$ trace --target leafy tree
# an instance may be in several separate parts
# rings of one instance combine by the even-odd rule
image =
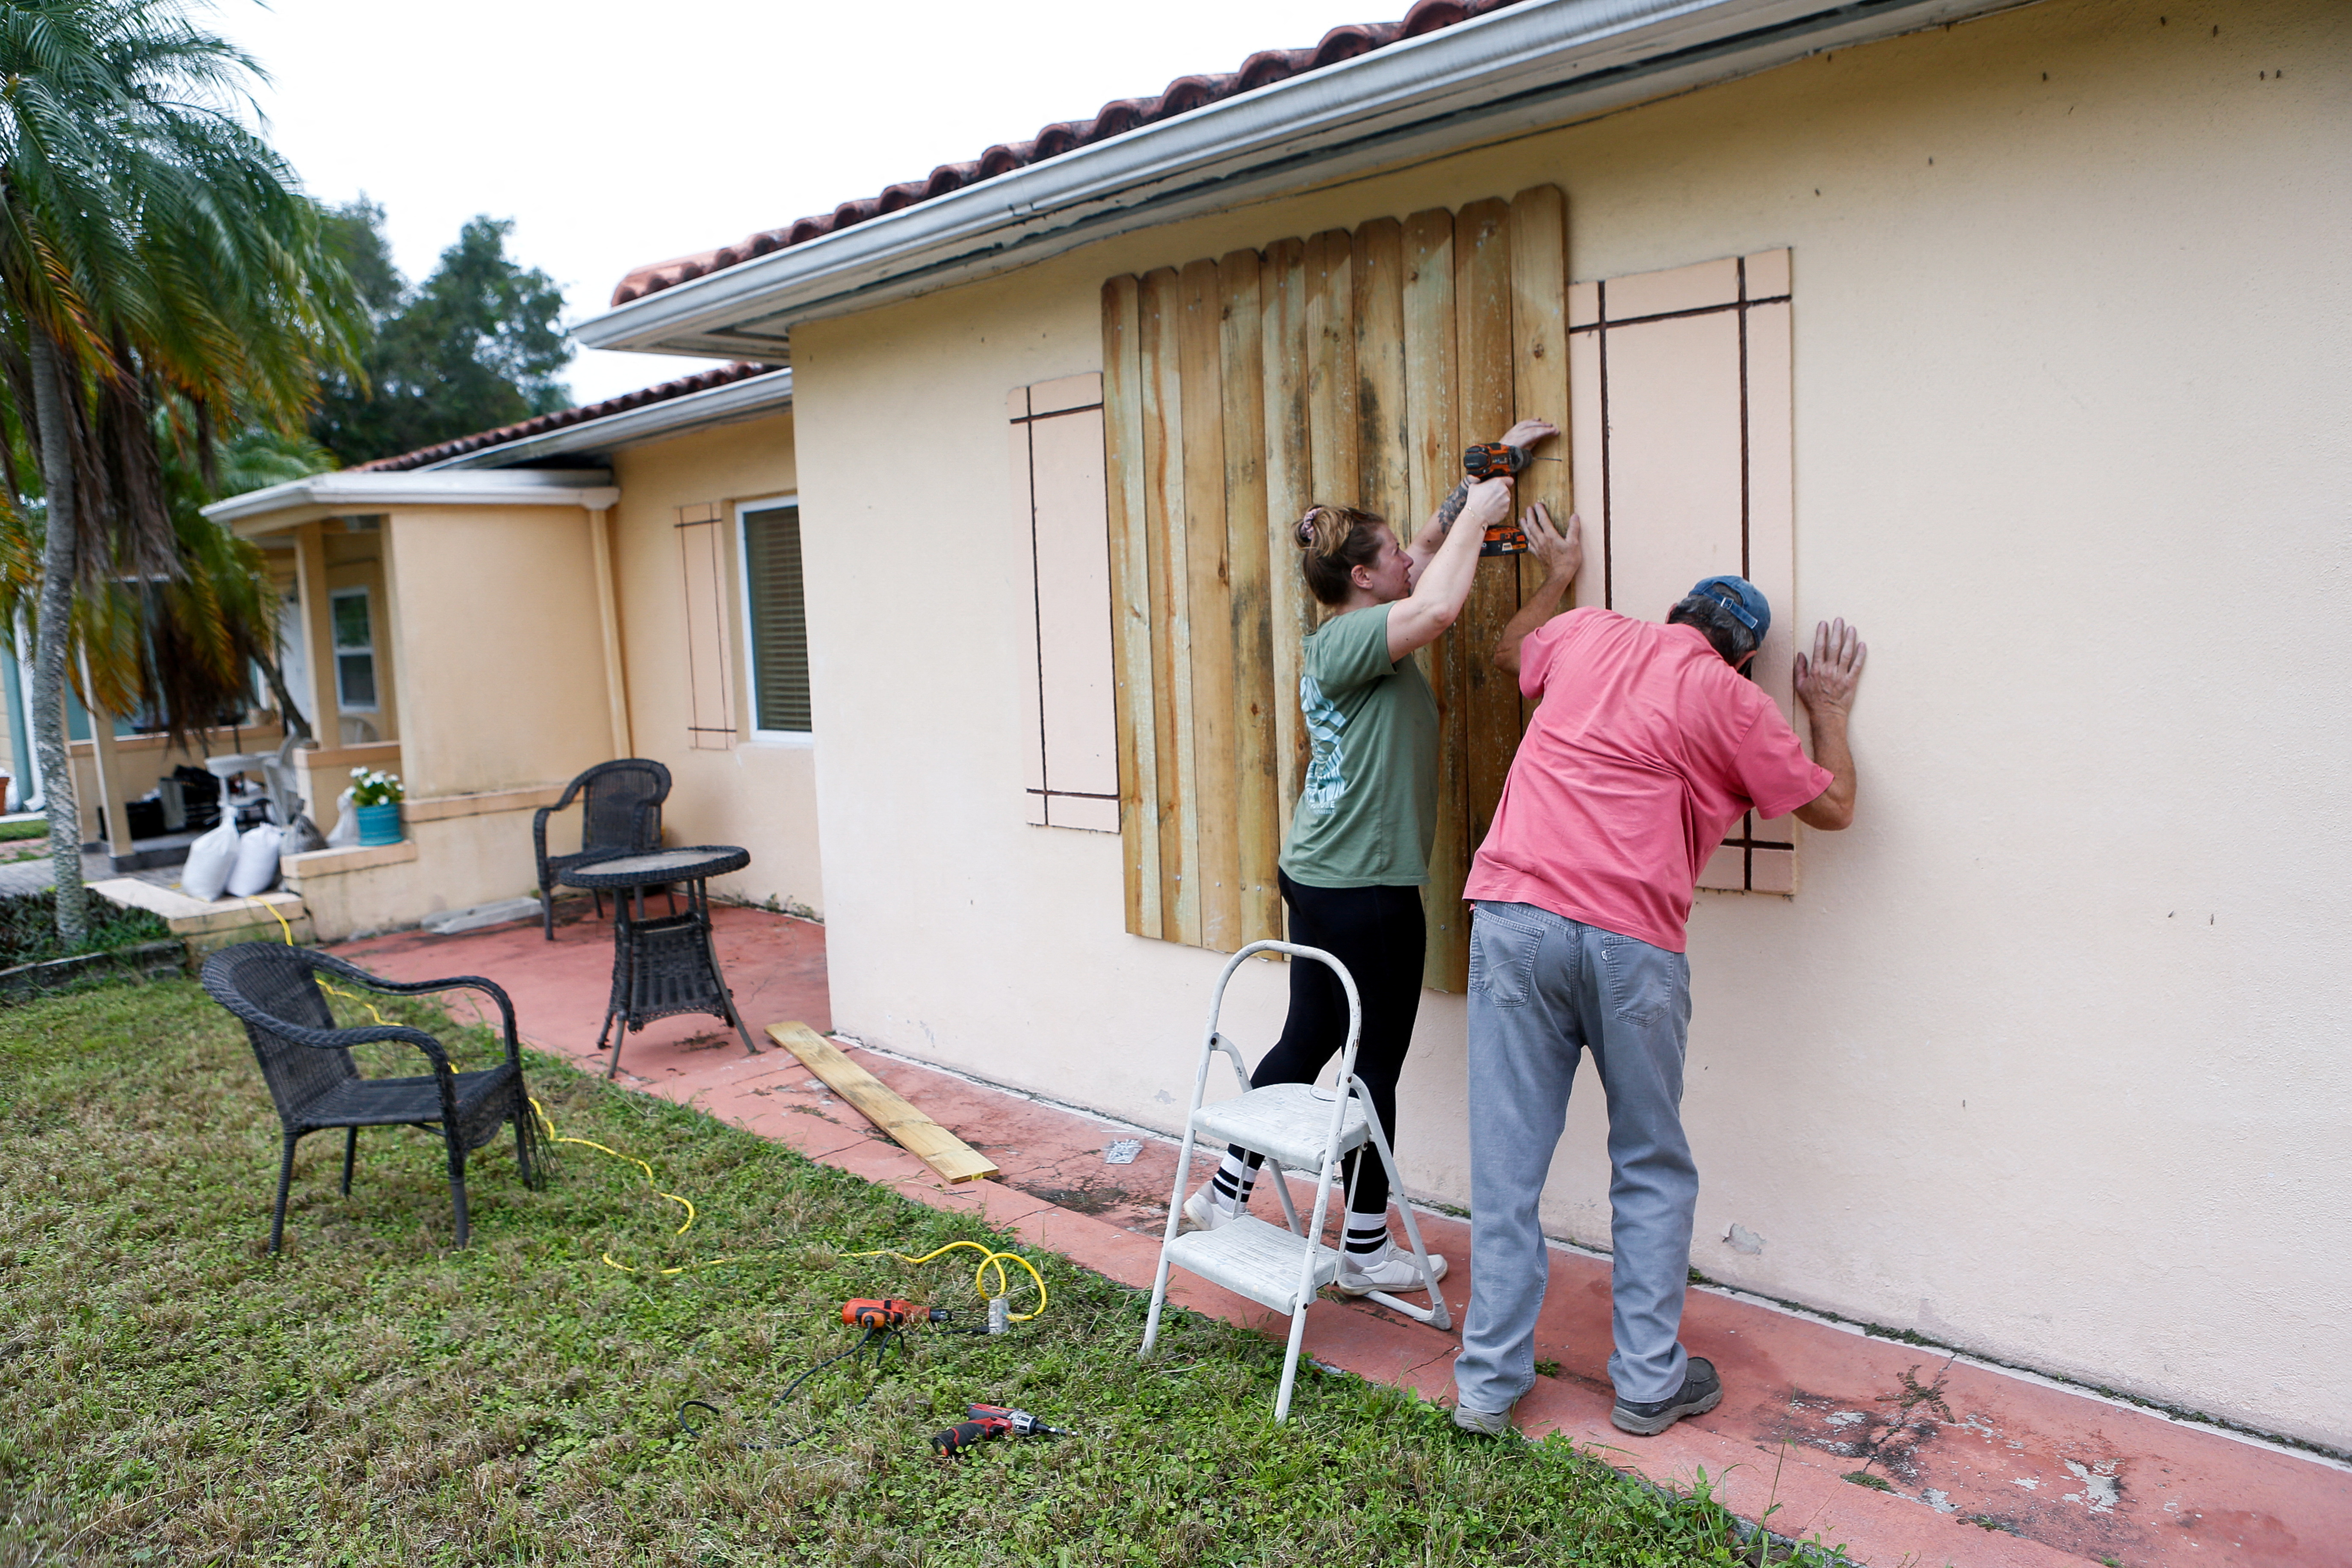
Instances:
[[[522,268],[505,253],[513,223],[478,216],[467,223],[423,286],[411,291],[394,267],[382,232],[383,208],[363,196],[330,216],[330,240],[377,323],[362,375],[331,376],[310,429],[316,439],[348,464],[392,456],[566,407],[570,389],[555,378],[572,356],[561,323],[562,292],[543,270]]]
[[[349,277],[324,247],[322,215],[277,153],[247,128],[255,63],[226,41],[194,28],[174,0],[11,0],[0,5],[0,391],[7,446],[33,451],[38,486],[16,464],[6,477],[22,514],[37,493],[42,562],[34,619],[33,736],[44,779],[60,939],[77,944],[88,926],[63,703],[78,584],[85,600],[104,598],[121,579],[180,580],[184,569],[161,431],[170,431],[208,465],[215,426],[254,422],[299,428],[326,369],[352,363],[352,334],[362,326]]]

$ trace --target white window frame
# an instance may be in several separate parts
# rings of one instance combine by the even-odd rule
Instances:
[[[747,709],[745,731],[751,743],[804,748],[813,747],[816,741],[813,731],[781,731],[759,727],[760,701],[756,648],[750,595],[747,519],[750,514],[787,507],[799,509],[797,492],[789,493],[735,502],[735,534],[737,556],[741,659]],[[806,559],[803,549],[803,616],[806,613]],[[813,675],[814,657],[810,660]]]
[[[382,671],[374,633],[375,628],[372,588],[365,584],[330,590],[328,600],[331,654],[334,660],[335,694],[338,712],[370,714],[381,713]],[[370,640],[365,646],[344,647],[341,642],[334,614],[336,601],[354,597],[361,599],[367,608]],[[377,700],[365,704],[354,704],[345,699],[341,659],[348,654],[368,655]]]

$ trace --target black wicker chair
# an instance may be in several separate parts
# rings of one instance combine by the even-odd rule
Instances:
[[[568,868],[597,860],[660,848],[662,807],[672,784],[666,765],[648,759],[625,759],[595,765],[572,781],[557,803],[534,813],[532,832],[546,939],[552,941],[552,901],[555,884]],[[578,854],[549,855],[546,826],[552,814],[566,809],[578,795],[583,808],[582,847]],[[598,911],[603,912],[600,894],[594,896]]]
[[[415,983],[387,981],[320,952],[257,942],[225,948],[207,958],[200,978],[208,994],[244,1023],[280,1118],[285,1140],[268,1250],[280,1247],[296,1145],[309,1132],[340,1127],[347,1131],[341,1192],[351,1192],[358,1129],[372,1126],[412,1126],[439,1133],[446,1146],[458,1247],[469,1241],[465,1177],[466,1153],[486,1144],[509,1122],[516,1132],[518,1161],[528,1185],[544,1186],[546,1162],[521,1071],[513,1006],[505,991],[487,979],[469,976]],[[413,994],[467,986],[489,993],[502,1017],[506,1061],[479,1071],[453,1071],[445,1047],[428,1032],[392,1024],[338,1028],[319,985],[320,973],[381,993]],[[381,1041],[405,1042],[422,1050],[431,1067],[429,1076],[364,1079],[351,1056],[351,1046]]]

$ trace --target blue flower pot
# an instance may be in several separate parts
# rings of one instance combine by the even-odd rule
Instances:
[[[358,842],[362,847],[395,844],[402,840],[401,805],[397,802],[373,805],[358,805],[353,808],[358,821]]]

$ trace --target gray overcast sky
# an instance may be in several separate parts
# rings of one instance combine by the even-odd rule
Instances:
[[[1181,5],[1129,7],[1097,0],[404,0],[394,5],[341,0],[218,0],[210,23],[255,56],[274,81],[258,95],[275,141],[319,198],[339,204],[363,191],[384,206],[397,264],[413,281],[425,276],[465,220],[478,213],[517,220],[510,252],[562,284],[573,318],[597,312],[631,266],[715,247],[866,195],[1122,98],[1154,93],[1178,74],[1230,70],[1255,49],[1309,46],[1336,24],[1397,19],[1411,0],[1195,0]],[[568,374],[578,400],[592,401],[706,367],[712,362],[583,351]]]

